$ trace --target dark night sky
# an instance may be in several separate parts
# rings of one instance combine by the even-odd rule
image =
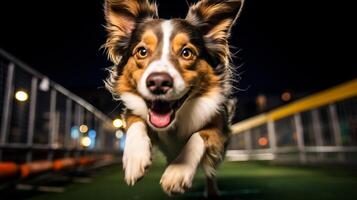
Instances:
[[[354,30],[357,17],[352,16],[355,11],[352,6],[339,1],[288,1],[246,0],[246,5],[237,25],[233,29],[231,44],[239,49],[235,63],[243,66],[238,69],[239,73],[244,71],[239,87],[248,90],[237,94],[239,97],[254,96],[258,93],[273,94],[278,94],[285,90],[290,90],[297,93],[309,93],[330,87],[357,77],[356,34]],[[3,0],[0,4],[0,48],[4,49],[39,71],[52,79],[85,98],[106,112],[115,107],[114,103],[107,104],[109,96],[101,87],[106,74],[103,69],[110,66],[103,51],[99,49],[105,40],[104,21],[102,7],[102,1],[97,0],[53,1],[21,1]],[[185,17],[187,9],[187,3],[182,0],[157,0],[159,4],[159,10],[160,16],[165,18],[176,17]]]

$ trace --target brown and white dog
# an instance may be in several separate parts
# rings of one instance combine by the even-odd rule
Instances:
[[[169,194],[183,192],[190,187],[198,166],[202,166],[212,189],[215,170],[224,157],[225,149],[230,134],[229,121],[229,113],[234,112],[230,106],[231,81],[232,77],[230,66],[231,57],[228,42],[231,28],[239,14],[244,0],[202,0],[190,7],[186,19],[159,19],[156,5],[146,0],[105,0],[105,13],[109,35],[105,44],[109,56],[114,65],[110,71],[110,75],[106,81],[106,86],[115,97],[123,102],[126,108],[125,118],[127,126],[127,131],[126,143],[123,156],[123,167],[125,171],[125,180],[127,184],[132,185],[144,176],[152,160],[151,144],[157,144],[167,158],[168,165],[161,179],[160,183],[164,191]]]

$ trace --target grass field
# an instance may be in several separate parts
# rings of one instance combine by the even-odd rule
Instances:
[[[226,162],[220,168],[218,175],[218,183],[222,193],[221,199],[262,200],[274,200],[279,199],[286,200],[311,199],[318,200],[357,199],[357,171],[352,170],[336,169],[328,169],[287,167],[266,165],[257,163],[242,163]],[[120,165],[111,167],[97,174],[91,183],[83,184],[73,184],[67,185],[65,193],[45,193],[33,196],[31,200],[70,200],[74,199],[99,200],[115,199],[119,200],[134,199],[132,200],[145,199],[204,199],[203,195],[204,185],[204,177],[201,171],[195,178],[192,189],[184,195],[180,195],[169,198],[162,191],[159,184],[160,177],[164,170],[164,166],[162,162],[157,162],[151,168],[149,174],[142,180],[133,187],[126,186],[123,180],[123,174]]]

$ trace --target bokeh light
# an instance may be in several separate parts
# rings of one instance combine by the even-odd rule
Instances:
[[[89,147],[91,144],[91,140],[87,135],[85,138],[84,136],[81,140],[81,142],[82,146],[87,147]]]
[[[292,96],[293,95],[289,92],[285,92],[281,95],[281,99],[286,102],[291,100]]]
[[[88,130],[88,126],[86,125],[82,125],[79,127],[79,131],[82,133],[86,133]]]
[[[124,121],[118,118],[114,120],[113,121],[113,126],[117,128],[121,128],[122,127],[124,123],[122,122]]]
[[[20,90],[16,92],[15,95],[16,100],[23,102],[24,101],[28,100],[28,94],[24,91]]]
[[[119,130],[117,130],[115,134],[115,135],[117,139],[121,139],[123,136],[123,131]]]
[[[258,141],[258,144],[261,146],[266,146],[268,143],[268,139],[265,137],[260,137]]]

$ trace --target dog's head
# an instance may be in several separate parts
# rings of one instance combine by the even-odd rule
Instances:
[[[131,112],[145,119],[151,127],[157,130],[165,130],[174,126],[179,113],[185,113],[189,119],[189,113],[194,113],[206,119],[212,116],[217,111],[219,106],[224,100],[224,95],[229,93],[229,80],[230,76],[229,67],[230,53],[227,40],[229,36],[231,27],[238,16],[243,0],[202,0],[190,7],[186,19],[173,19],[167,20],[159,19],[156,5],[145,0],[106,0],[105,7],[105,13],[107,22],[108,38],[105,45],[109,56],[115,65],[111,70],[110,76],[106,82],[106,86],[116,97],[120,98]],[[200,121],[200,119],[190,116],[196,120]]]

